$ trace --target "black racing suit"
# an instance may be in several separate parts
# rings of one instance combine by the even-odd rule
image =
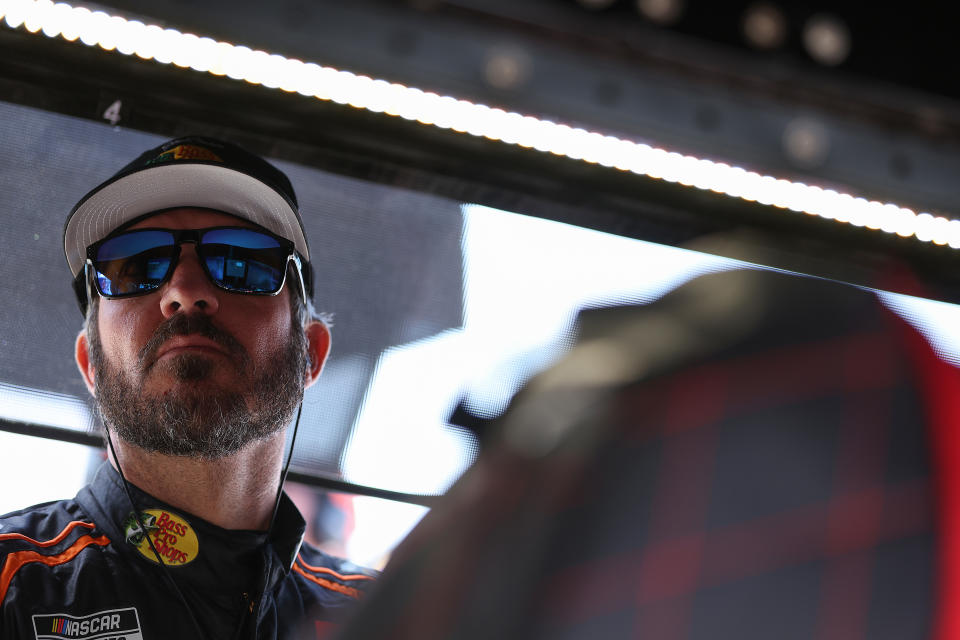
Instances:
[[[165,504],[130,486],[144,528],[138,524],[118,473],[106,462],[97,472],[93,481],[72,499],[38,505],[0,517],[0,639],[115,640],[145,640],[317,638],[326,635],[371,584],[376,574],[301,543],[306,523],[284,493],[270,540],[265,532],[225,530]],[[170,584],[147,541],[148,536],[166,560],[167,570],[183,595],[183,601]]]

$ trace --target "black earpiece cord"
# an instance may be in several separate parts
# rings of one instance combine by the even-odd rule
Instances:
[[[198,638],[206,639],[207,637],[195,616],[193,611],[170,573],[168,568],[152,541],[144,523],[141,518],[141,513],[137,508],[112,442],[109,428],[104,426],[108,445],[117,467],[126,494],[131,506],[135,518],[158,562],[166,579],[181,602],[198,634]]]
[[[287,458],[280,477],[280,481],[269,526],[267,533],[267,540],[269,542],[275,522],[286,478],[292,458],[302,411],[302,406],[303,402],[301,398],[298,410],[290,445],[287,452]]]
[[[281,472],[280,481],[269,526],[267,531],[266,540],[269,546],[273,529],[275,524],[279,506],[286,478],[292,457],[297,435],[300,420],[302,412],[302,398],[298,410],[290,445],[286,457],[286,461]],[[238,639],[243,626],[242,619],[233,637]],[[257,603],[259,605],[263,598],[263,591],[260,592]]]

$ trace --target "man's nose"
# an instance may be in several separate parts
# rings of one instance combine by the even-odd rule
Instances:
[[[163,286],[160,305],[163,315],[168,318],[180,312],[189,313],[200,312],[209,315],[216,314],[219,308],[219,298],[221,291],[210,281],[201,264],[194,245],[190,243],[184,243],[181,247],[180,255],[173,273],[167,283]]]

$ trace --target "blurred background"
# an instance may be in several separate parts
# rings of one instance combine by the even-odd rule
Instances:
[[[0,512],[74,494],[103,457],[87,394],[71,358],[81,321],[62,254],[62,224],[75,201],[143,150],[174,136],[198,133],[228,138],[266,156],[290,176],[298,195],[314,258],[318,307],[334,315],[334,349],[322,379],[306,395],[289,491],[309,517],[311,539],[362,564],[381,566],[398,540],[477,456],[486,422],[502,413],[517,387],[565,351],[577,308],[650,301],[698,274],[741,266],[782,269],[873,287],[892,270],[909,269],[923,285],[923,298],[889,281],[883,299],[922,329],[945,357],[956,360],[959,317],[957,177],[960,173],[960,91],[948,70],[957,59],[947,7],[930,1],[869,7],[853,2],[712,2],[688,0],[370,0],[255,3],[115,0],[93,4],[0,0],[0,332]],[[750,247],[749,256],[709,239],[731,235]],[[487,127],[499,118],[512,123],[509,135]],[[607,147],[624,150],[626,161],[602,156]],[[807,194],[800,205],[787,201],[790,193]]]

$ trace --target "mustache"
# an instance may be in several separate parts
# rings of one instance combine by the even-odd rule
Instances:
[[[176,314],[158,326],[153,335],[139,351],[137,357],[137,361],[141,371],[146,372],[154,363],[158,350],[170,339],[176,336],[199,335],[212,341],[223,348],[232,359],[241,367],[249,365],[250,358],[245,349],[236,338],[227,332],[215,326],[210,318],[203,314]]]

